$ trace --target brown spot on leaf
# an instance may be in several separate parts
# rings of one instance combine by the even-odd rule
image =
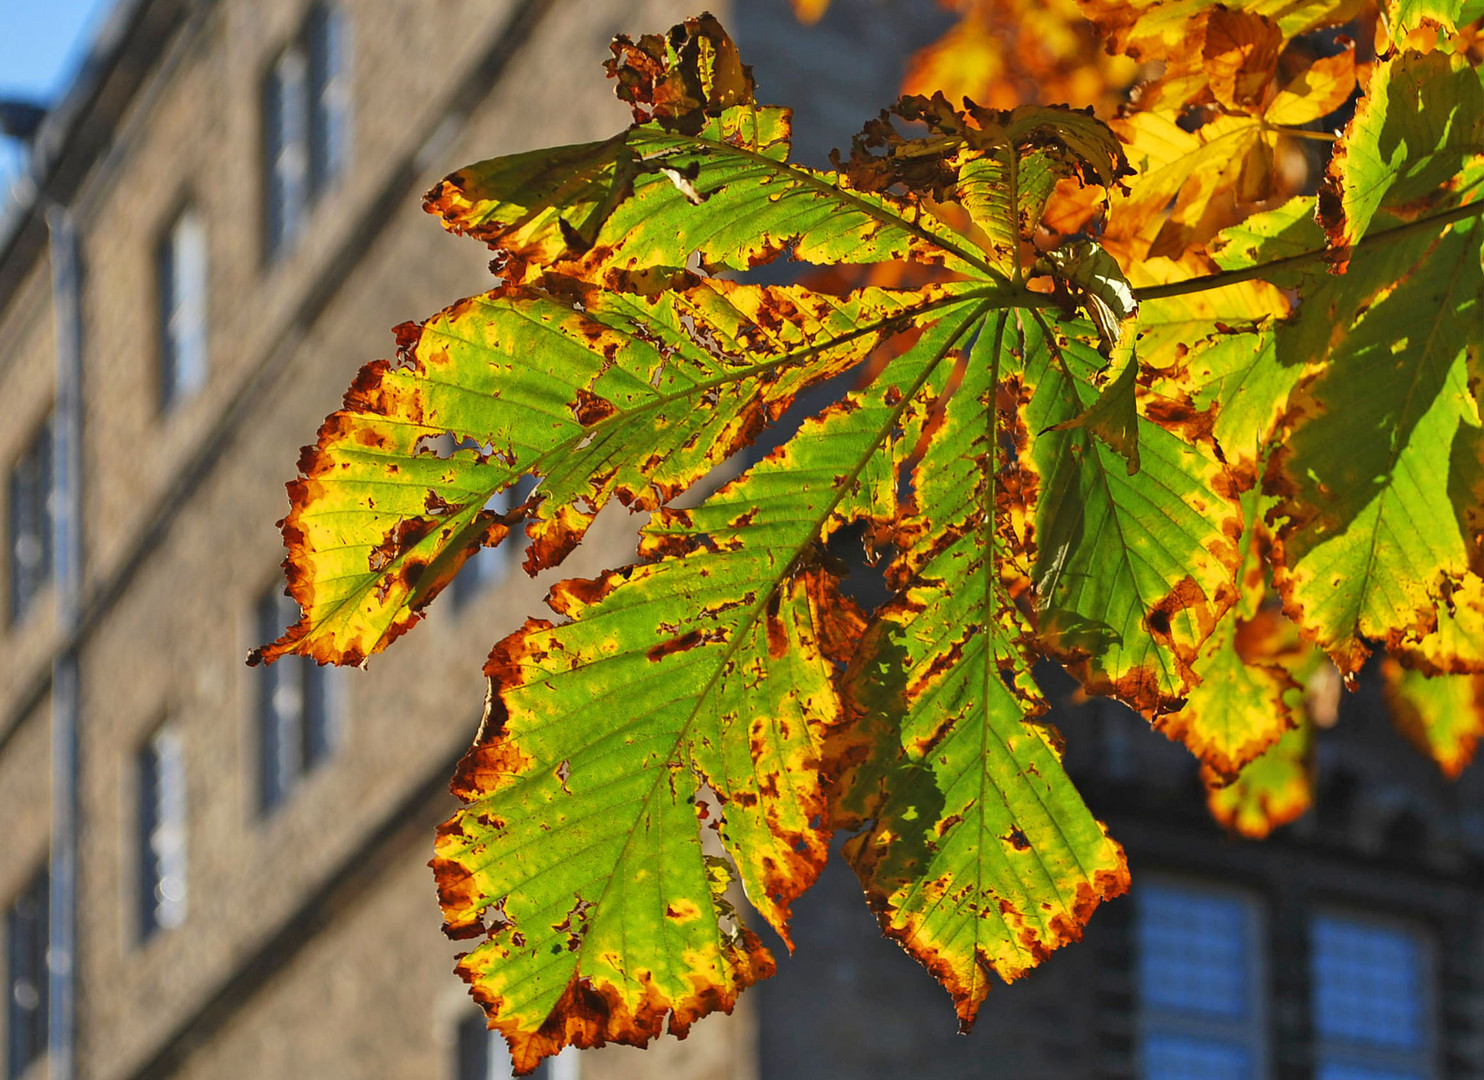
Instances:
[[[650,662],[657,662],[673,654],[689,650],[721,639],[714,631],[705,632],[698,630],[693,630],[676,637],[663,641],[649,648],[645,653]]]
[[[590,427],[615,414],[618,410],[611,402],[584,388],[576,389],[576,400],[572,407],[574,417],[578,423],[585,427]]]

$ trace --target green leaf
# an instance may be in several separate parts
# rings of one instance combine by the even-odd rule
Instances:
[[[1075,417],[1051,426],[1050,431],[1066,431],[1080,428],[1089,431],[1127,460],[1127,471],[1131,476],[1139,470],[1139,461],[1136,389],[1139,367],[1131,336],[1122,348],[1116,351],[1111,366],[1118,366],[1118,373],[1107,380],[1106,386],[1090,406]]]
[[[473,551],[502,539],[509,525],[484,508],[490,497],[531,471],[543,478],[530,508],[533,569],[560,562],[610,497],[647,510],[684,490],[780,415],[808,385],[852,367],[907,320],[932,317],[955,300],[952,290],[930,288],[912,293],[867,289],[840,298],[803,289],[748,286],[712,279],[652,298],[574,287],[560,294],[510,285],[461,302],[418,327],[401,328],[401,359],[368,366],[300,460],[301,477],[289,485],[293,506],[285,522],[290,590],[305,612],[300,622],[259,656],[269,660],[290,651],[340,663],[360,663],[410,627]],[[436,454],[440,441],[465,448]]]
[[[1484,160],[1484,73],[1470,66],[1465,58],[1440,52],[1425,54],[1406,52],[1379,64],[1350,124],[1340,150],[1332,157],[1319,200],[1319,219],[1334,246],[1348,249],[1366,235],[1378,211],[1390,210],[1409,218],[1429,208],[1454,205],[1479,181]],[[1417,15],[1424,5],[1402,4],[1403,14]]]
[[[1220,260],[1230,270],[1290,258],[1269,276],[1275,284],[1303,289],[1303,299],[1293,320],[1276,327],[1276,361],[1284,369],[1305,374],[1289,399],[1281,438],[1264,477],[1264,489],[1276,497],[1275,579],[1287,611],[1347,674],[1357,671],[1375,640],[1396,651],[1412,647],[1437,626],[1439,602],[1462,580],[1474,555],[1470,525],[1478,503],[1470,485],[1484,451],[1471,381],[1479,353],[1477,327],[1484,303],[1480,224],[1468,218],[1423,229],[1405,224],[1383,208],[1367,219],[1371,229],[1354,249],[1343,278],[1295,255],[1314,250],[1320,230],[1305,218],[1306,202],[1295,202],[1230,231]],[[1366,182],[1391,183],[1364,163],[1379,159],[1371,140],[1397,137],[1372,108],[1366,120],[1358,115],[1347,164],[1332,172],[1346,190],[1364,191]],[[1386,94],[1386,84],[1418,71],[1398,60],[1372,80],[1373,93]],[[1424,175],[1402,162],[1396,168],[1397,188],[1415,199],[1408,175]],[[1397,104],[1393,122],[1401,124],[1406,112]],[[1447,657],[1433,657],[1445,669],[1455,666]],[[1429,210],[1443,193],[1419,203]],[[1438,313],[1420,322],[1418,312]]]
[[[1269,466],[1264,489],[1281,498],[1272,515],[1277,520],[1275,578],[1288,612],[1346,673],[1357,671],[1369,650],[1367,638],[1398,647],[1433,630],[1439,596],[1468,570],[1469,555],[1448,488],[1451,448],[1458,439],[1477,457],[1480,451],[1478,411],[1468,385],[1468,355],[1478,346],[1467,312],[1484,310],[1478,222],[1459,222],[1438,238],[1413,236],[1357,253],[1341,286],[1318,287],[1306,302],[1296,340],[1333,333],[1328,366],[1293,394],[1285,421],[1287,434]],[[1332,307],[1358,305],[1357,295],[1373,299],[1353,323],[1333,321]],[[1448,316],[1419,322],[1417,312],[1441,312]],[[1280,334],[1280,353],[1289,344]]]
[[[623,96],[635,104],[635,124],[610,140],[489,160],[454,173],[431,190],[424,202],[451,230],[481,239],[497,250],[500,273],[524,282],[554,273],[622,288],[647,274],[651,283],[686,266],[693,255],[707,268],[745,270],[787,251],[800,261],[865,263],[909,259],[966,272],[987,271],[990,265],[965,237],[898,196],[856,189],[840,174],[818,171],[790,162],[790,110],[759,105],[733,88],[718,94],[708,57],[733,47],[709,15],[675,28],[681,46],[649,34],[636,45],[624,36],[615,39],[609,70],[619,78]],[[691,89],[676,95],[676,82]]]
[[[859,617],[838,591],[819,544],[832,529],[849,520],[895,513],[870,471],[916,441],[907,411],[984,308],[954,308],[869,391],[833,406],[768,459],[691,511],[662,509],[644,531],[641,554],[655,561],[554,587],[548,601],[569,623],[530,622],[495,647],[485,670],[492,680],[491,736],[464,759],[454,792],[468,804],[441,829],[434,866],[447,925],[456,934],[489,934],[459,965],[523,1068],[564,1044],[643,1043],[668,1026],[677,1034],[711,1008],[730,1009],[737,991],[771,969],[771,958],[711,890],[701,828],[714,829],[736,864],[749,898],[787,940],[788,904],[811,884],[826,858],[829,832],[822,751],[826,734],[843,720],[832,665],[859,636]],[[602,701],[607,722],[592,724],[593,702]]]
[[[1009,981],[1026,972],[1050,950],[1080,937],[1082,925],[1099,900],[1123,893],[1129,879],[1121,850],[1088,811],[1061,766],[1057,735],[1034,721],[1047,707],[1030,674],[1035,631],[1012,597],[1009,584],[1025,573],[1014,565],[1025,554],[1000,504],[1016,499],[1015,464],[997,461],[998,372],[1010,366],[1015,316],[1006,314],[985,325],[914,476],[914,501],[907,510],[901,555],[889,571],[902,590],[879,614],[849,675],[850,693],[877,745],[856,752],[867,759],[854,783],[876,791],[863,811],[875,821],[846,847],[884,931],[933,972],[953,996],[963,1030],[969,1028],[995,974]]]
[[[1381,6],[1387,22],[1387,28],[1394,40],[1400,41],[1408,34],[1425,25],[1435,26],[1447,33],[1452,33],[1467,20],[1461,18],[1465,8],[1464,0],[1387,0]]]
[[[1040,629],[1048,644],[1091,692],[1110,694],[1151,713],[1177,708],[1193,683],[1191,664],[1222,613],[1235,602],[1242,515],[1233,479],[1211,446],[1188,443],[1141,415],[1137,423],[1140,471],[1130,476],[1124,459],[1085,429],[1054,430],[1092,405],[1098,392],[1092,377],[1104,364],[1096,350],[1037,318],[1021,320],[1026,390],[1025,426],[1031,433],[1027,462],[1038,478],[1033,576]]]

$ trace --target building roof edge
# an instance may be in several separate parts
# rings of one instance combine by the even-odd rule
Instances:
[[[28,224],[43,222],[48,201],[69,202],[92,164],[107,145],[106,139],[85,150],[74,168],[62,169],[89,133],[84,128],[113,77],[130,57],[137,59],[130,77],[119,88],[118,109],[120,113],[143,83],[155,57],[166,47],[169,35],[143,32],[148,10],[187,6],[176,0],[117,0],[95,36],[74,80],[43,121],[32,142],[26,169],[0,219],[0,308],[14,284],[14,258],[27,259],[25,239]],[[105,129],[113,128],[117,115],[108,118]]]

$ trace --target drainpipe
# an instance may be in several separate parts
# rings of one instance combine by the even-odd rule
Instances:
[[[51,204],[45,213],[50,238],[56,366],[53,423],[53,557],[58,647],[52,670],[52,831],[50,853],[48,980],[48,1074],[51,1080],[75,1080],[76,1010],[77,860],[79,829],[78,766],[79,687],[78,640],[82,609],[82,328],[80,255],[72,214],[65,206]]]

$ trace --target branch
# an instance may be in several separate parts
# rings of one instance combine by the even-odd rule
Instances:
[[[1480,200],[1366,236],[1359,243],[1348,248],[1321,248],[1240,269],[1224,271],[1167,284],[1133,289],[1134,296],[1140,303],[1209,290],[1267,276],[1276,271],[1293,269],[1340,254],[1347,255],[1409,235],[1472,217],[1484,216],[1484,200]]]

